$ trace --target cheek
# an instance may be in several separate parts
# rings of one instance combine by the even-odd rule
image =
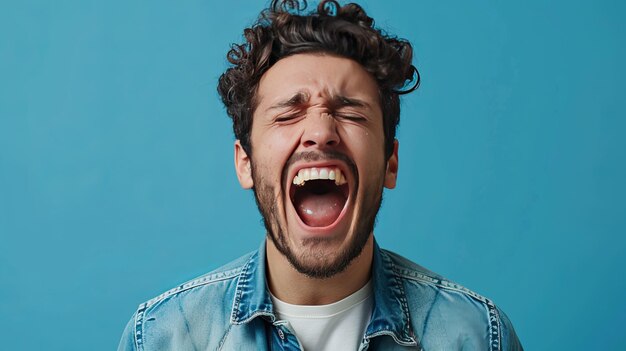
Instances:
[[[381,131],[374,131],[370,129],[352,126],[343,128],[342,139],[355,154],[365,154],[370,160],[377,159],[379,153],[384,159],[384,137]]]
[[[298,123],[293,125],[273,126],[268,126],[260,130],[253,130],[251,134],[251,142],[254,144],[269,150],[274,150],[272,149],[281,150],[287,148],[295,142],[299,141],[299,137],[302,133],[302,128]]]
[[[253,149],[253,161],[257,163],[257,168],[262,169],[264,174],[269,177],[270,173],[272,178],[280,176],[285,164],[297,146],[299,140],[297,128],[287,128],[283,127],[267,130],[268,131],[253,133],[251,138]]]

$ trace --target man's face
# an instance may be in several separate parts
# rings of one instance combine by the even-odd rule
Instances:
[[[391,157],[387,161],[384,156],[384,139],[382,115],[377,85],[372,76],[353,60],[323,54],[298,54],[281,59],[266,72],[260,81],[257,93],[257,107],[254,113],[250,140],[252,152],[251,159],[236,142],[236,170],[243,187],[254,187],[256,199],[270,237],[277,248],[298,271],[312,277],[329,277],[344,270],[353,259],[359,255],[371,234],[382,197],[382,187],[395,187],[397,167],[397,144]]]

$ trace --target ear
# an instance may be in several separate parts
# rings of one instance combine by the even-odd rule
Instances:
[[[241,186],[245,189],[250,189],[254,186],[251,172],[251,163],[250,159],[241,144],[239,140],[236,140],[234,144],[234,157],[236,173]]]
[[[398,152],[399,144],[396,138],[393,145],[393,151],[387,162],[387,164],[384,182],[384,186],[389,189],[395,188],[397,179],[398,169]]]

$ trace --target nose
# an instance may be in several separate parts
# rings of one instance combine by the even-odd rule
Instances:
[[[340,142],[340,138],[337,129],[335,118],[331,115],[327,113],[322,113],[315,116],[310,116],[306,118],[305,129],[301,139],[301,143],[303,146],[308,148],[316,146],[323,149],[324,148],[337,146]]]

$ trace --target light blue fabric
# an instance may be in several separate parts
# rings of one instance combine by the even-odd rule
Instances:
[[[299,350],[299,342],[282,321],[276,319],[265,277],[265,242],[260,249],[242,257],[212,272],[177,287],[140,305],[127,325],[118,350]],[[374,308],[360,350],[523,350],[508,317],[489,300],[389,251],[381,250],[375,243],[372,276],[374,292]]]

